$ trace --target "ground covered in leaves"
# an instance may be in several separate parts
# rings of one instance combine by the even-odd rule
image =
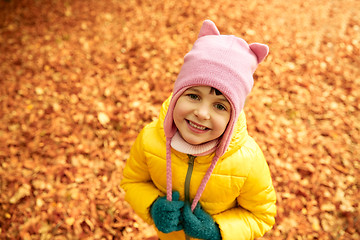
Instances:
[[[269,163],[278,197],[277,224],[263,239],[360,239],[359,177],[360,173],[360,48],[360,6],[357,0],[340,1],[310,0],[233,1],[229,0],[167,1],[25,0],[0,0],[0,239],[156,239],[152,228],[143,223],[123,200],[125,195],[119,187],[123,167],[132,143],[141,128],[157,116],[161,103],[170,93],[186,52],[190,50],[204,19],[211,19],[216,23],[221,33],[240,36],[249,41],[269,44],[270,54],[257,70],[255,85],[246,107],[249,132],[261,146]]]

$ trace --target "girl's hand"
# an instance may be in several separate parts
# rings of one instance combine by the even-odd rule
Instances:
[[[186,203],[184,207],[183,214],[183,220],[184,230],[186,234],[192,237],[197,238],[208,240],[220,240],[221,236],[219,227],[209,214],[202,210],[199,202],[193,212],[191,210],[190,204]]]
[[[179,201],[179,196],[180,198],[179,192],[175,191],[172,194],[172,201],[167,201],[166,196],[157,198],[151,207],[150,212],[155,224],[159,231],[166,233],[169,233],[174,231],[178,231],[184,229],[180,221],[181,214],[181,210],[184,205],[184,201]]]

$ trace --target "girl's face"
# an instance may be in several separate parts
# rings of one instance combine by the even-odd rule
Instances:
[[[227,99],[222,94],[217,96],[215,89],[208,86],[196,86],[186,90],[179,98],[174,108],[173,117],[175,124],[180,134],[185,141],[191,144],[196,145],[211,141],[220,137],[224,133],[230,118],[231,110],[231,106]]]

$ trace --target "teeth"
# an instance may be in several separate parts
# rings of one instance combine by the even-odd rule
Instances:
[[[204,130],[207,128],[202,126],[197,125],[196,126],[193,122],[189,121],[189,124],[193,127],[200,130]]]

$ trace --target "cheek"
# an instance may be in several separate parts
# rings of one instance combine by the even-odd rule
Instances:
[[[228,123],[228,121],[223,121],[221,127],[223,131],[224,132],[227,127]]]
[[[183,117],[184,113],[183,109],[181,105],[182,104],[178,102],[175,106],[173,112],[173,118],[176,126],[178,125],[180,121]]]
[[[217,122],[218,123],[218,127],[219,131],[220,131],[224,132],[226,129],[229,122],[230,117],[224,116],[223,116],[219,118]]]
[[[190,106],[188,102],[186,102],[181,96],[177,102],[174,107],[173,116],[174,118],[179,116],[183,116],[182,117],[188,113],[189,111]]]

